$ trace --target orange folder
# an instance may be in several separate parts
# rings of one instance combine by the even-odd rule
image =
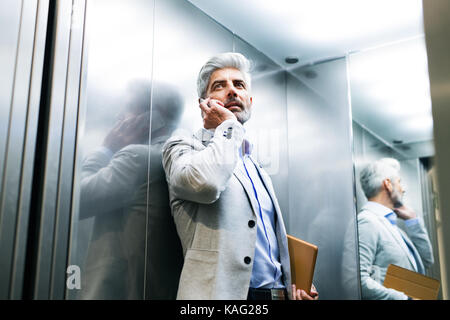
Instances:
[[[290,259],[291,273],[292,283],[296,285],[297,288],[302,289],[309,294],[312,284],[316,260],[318,252],[318,247],[312,244],[297,238],[287,234]]]
[[[391,264],[388,267],[383,285],[388,288],[391,288],[402,292],[415,299],[424,300],[436,300],[438,296],[440,284],[438,280],[434,279],[404,268]]]

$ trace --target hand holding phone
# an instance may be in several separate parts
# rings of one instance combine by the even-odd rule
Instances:
[[[410,208],[403,205],[402,206],[395,208],[394,207],[394,211],[399,218],[405,220],[412,219],[417,217],[416,213]]]
[[[213,129],[220,125],[224,121],[230,119],[236,119],[235,115],[229,110],[225,108],[223,103],[218,100],[209,98],[205,99],[199,98],[199,106],[202,111],[203,122],[204,124],[204,128],[209,129]]]

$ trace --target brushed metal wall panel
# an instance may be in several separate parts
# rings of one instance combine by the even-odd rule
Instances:
[[[144,131],[140,137],[118,143],[118,124],[139,110],[140,114],[148,113],[150,109],[153,45],[153,31],[154,1],[137,0],[129,1],[93,0],[86,3],[85,31],[79,83],[73,82],[68,95],[76,96],[79,89],[78,119],[75,140],[71,136],[63,142],[67,145],[67,159],[71,156],[70,146],[76,145],[72,198],[70,236],[68,265],[78,266],[81,274],[80,288],[66,288],[66,299],[143,299],[145,275],[146,188],[144,184],[147,178],[148,162],[148,149],[136,155],[134,146],[149,140],[149,132]],[[131,230],[129,226],[135,207],[139,207],[144,223],[134,224]],[[133,162],[133,157],[139,157],[139,168],[126,167]],[[133,177],[138,177],[142,184],[136,185],[132,183]],[[115,146],[105,142],[108,136]],[[72,25],[73,33],[78,30],[77,25]],[[81,49],[71,46],[71,52]],[[65,129],[72,132],[74,128],[70,126]],[[67,105],[72,111],[76,105]],[[142,124],[149,124],[145,117]],[[137,126],[132,126],[132,130],[137,130]]]
[[[287,88],[289,161],[289,232],[295,236],[315,244],[319,247],[314,282],[320,294],[321,299],[360,299],[358,269],[355,204],[353,200],[353,176],[351,138],[351,121],[348,97],[346,59],[337,60],[299,69],[288,75]]]
[[[0,233],[0,297],[18,299],[22,297],[22,288],[24,277],[26,246],[30,208],[31,188],[32,184],[39,102],[40,97],[48,6],[48,1],[3,1],[0,6],[1,18],[0,27],[2,34],[0,42],[1,70],[0,82],[1,86],[0,103]]]

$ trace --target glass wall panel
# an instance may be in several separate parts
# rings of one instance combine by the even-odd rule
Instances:
[[[86,27],[83,77],[77,144],[76,167],[74,181],[74,195],[69,264],[80,267],[81,287],[68,288],[67,297],[81,299],[140,299],[144,298],[147,185],[149,162],[149,140],[153,34],[153,1],[141,0],[124,1],[118,0],[96,0],[88,2],[86,9]]]
[[[361,171],[366,164],[386,157],[397,159],[401,167],[399,174],[403,191],[402,202],[406,207],[413,210],[427,234],[433,251],[428,254],[421,250],[419,259],[424,265],[425,270],[421,271],[406,262],[402,264],[400,258],[393,259],[388,248],[383,247],[380,252],[390,259],[382,262],[373,257],[374,261],[371,273],[367,276],[366,264],[361,264],[362,298],[371,298],[398,299],[395,293],[390,295],[384,292],[382,287],[368,287],[367,283],[374,280],[382,284],[388,263],[396,264],[402,267],[421,272],[440,279],[433,265],[437,263],[437,245],[434,224],[430,225],[429,215],[434,215],[434,208],[428,204],[433,195],[424,178],[428,178],[423,173],[423,162],[431,163],[434,154],[433,129],[424,37],[411,39],[390,44],[349,55],[349,77],[350,81],[354,135],[353,142],[357,209],[359,213],[366,204],[368,200],[363,191],[360,180]],[[396,225],[401,231],[408,235],[410,239],[414,239],[414,232],[406,226],[406,220],[398,214]],[[367,239],[367,232],[359,231],[359,239]],[[386,201],[382,203],[387,209],[393,210]],[[420,249],[420,243],[412,241],[413,245]],[[371,197],[371,201],[381,203],[382,201]],[[434,264],[427,258],[430,253],[433,258]],[[362,252],[360,248],[361,255],[367,256],[366,249]],[[384,237],[382,241],[389,241]],[[368,247],[365,241],[364,248]]]
[[[387,157],[401,158],[402,155],[388,146],[359,124],[354,120],[352,121],[353,133],[353,151],[355,167],[355,178],[357,210],[358,213],[366,202],[366,199],[362,190],[359,177],[362,168],[361,167],[364,161],[380,159],[380,158]]]

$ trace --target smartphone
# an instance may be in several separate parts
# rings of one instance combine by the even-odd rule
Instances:
[[[206,100],[202,98],[201,99],[200,97],[200,102],[202,102]],[[207,104],[208,107],[210,107],[209,102]]]
[[[403,206],[403,202],[399,200],[394,203],[394,208],[398,208]]]

